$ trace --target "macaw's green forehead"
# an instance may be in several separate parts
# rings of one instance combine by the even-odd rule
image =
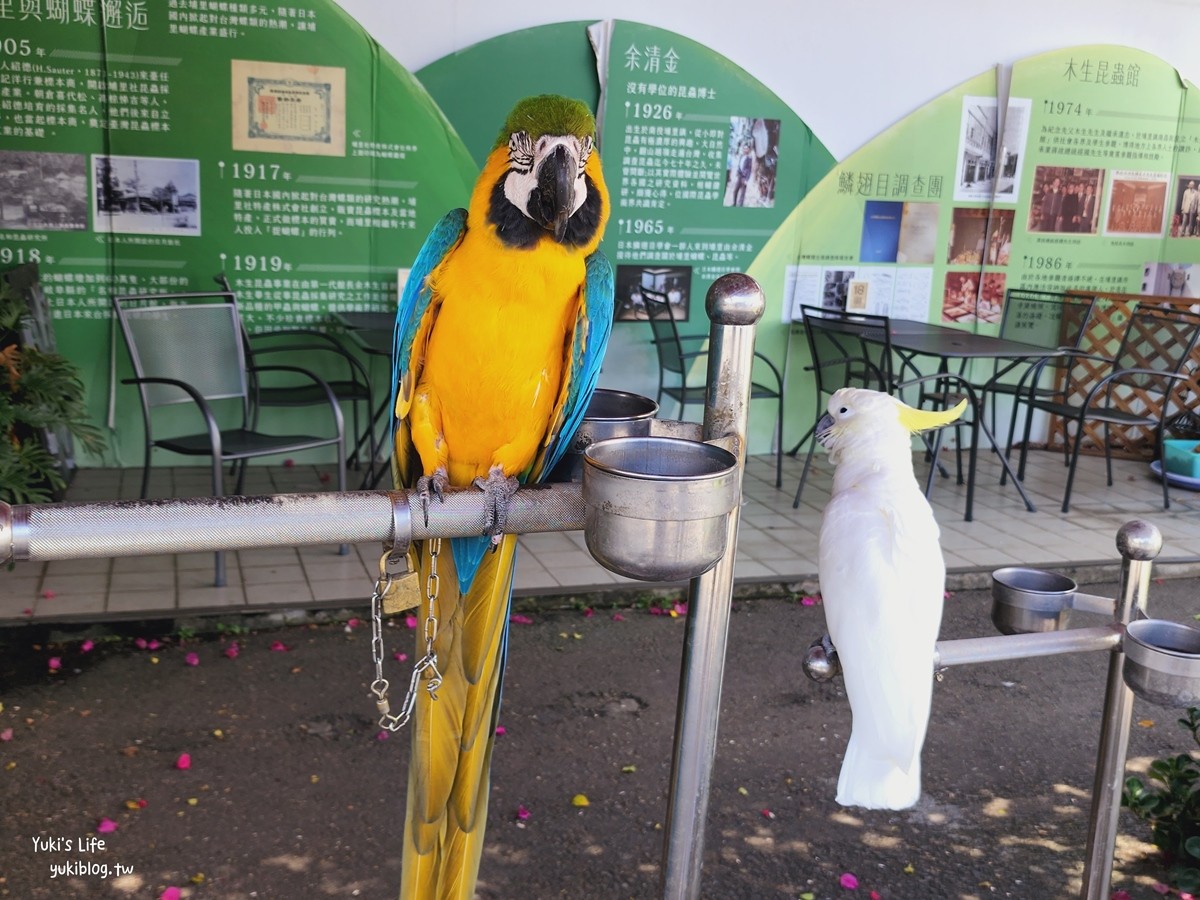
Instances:
[[[524,99],[518,102],[508,117],[497,139],[493,149],[506,145],[511,135],[522,131],[535,141],[542,136],[548,134],[556,135],[595,136],[596,127],[594,118],[588,106],[580,101],[556,95],[542,95]]]

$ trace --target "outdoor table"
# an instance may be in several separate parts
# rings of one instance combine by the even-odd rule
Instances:
[[[987,335],[973,333],[937,324],[909,320],[891,319],[890,324],[890,344],[908,366],[912,366],[911,360],[918,355],[939,359],[938,373],[949,373],[951,360],[959,360],[959,375],[969,360],[976,359],[1009,360],[1015,363],[1024,360],[1036,360],[1054,354],[1053,348]],[[986,391],[974,413],[979,417],[979,425],[1008,475],[1016,486],[1028,510],[1032,513],[1036,510],[987,425],[982,414]],[[868,331],[864,337],[872,339]]]

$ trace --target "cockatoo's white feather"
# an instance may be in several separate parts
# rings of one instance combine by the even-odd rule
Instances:
[[[936,414],[914,410],[890,395],[847,387],[834,393],[818,429],[818,438],[836,464],[832,496],[823,514],[820,536],[819,576],[827,626],[840,661],[852,713],[852,730],[838,782],[837,803],[872,808],[901,809],[914,805],[920,796],[920,756],[930,712],[933,681],[933,654],[942,615],[945,569],[939,542],[939,527],[913,475],[911,433],[954,420],[964,407]]]

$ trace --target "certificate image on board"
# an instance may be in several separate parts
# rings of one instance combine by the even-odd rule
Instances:
[[[345,153],[345,68],[237,60],[231,60],[232,106],[232,148],[236,150],[344,157]]]
[[[1107,236],[1158,237],[1163,233],[1167,202],[1169,174],[1160,173],[1117,170],[1113,172],[1104,232]]]

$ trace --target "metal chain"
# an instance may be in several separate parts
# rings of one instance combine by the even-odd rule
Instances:
[[[404,727],[410,720],[415,707],[417,689],[422,676],[426,671],[430,671],[426,688],[432,701],[438,700],[436,692],[442,682],[442,676],[437,666],[437,657],[434,647],[439,625],[436,607],[440,586],[437,566],[441,545],[441,538],[432,538],[427,543],[430,560],[430,572],[426,585],[427,614],[424,625],[425,655],[415,664],[400,714],[391,715],[388,694],[390,684],[383,675],[382,599],[393,577],[386,567],[387,553],[381,558],[380,571],[371,600],[372,638],[372,652],[376,677],[370,688],[376,700],[376,706],[380,716],[379,726],[394,733]]]

